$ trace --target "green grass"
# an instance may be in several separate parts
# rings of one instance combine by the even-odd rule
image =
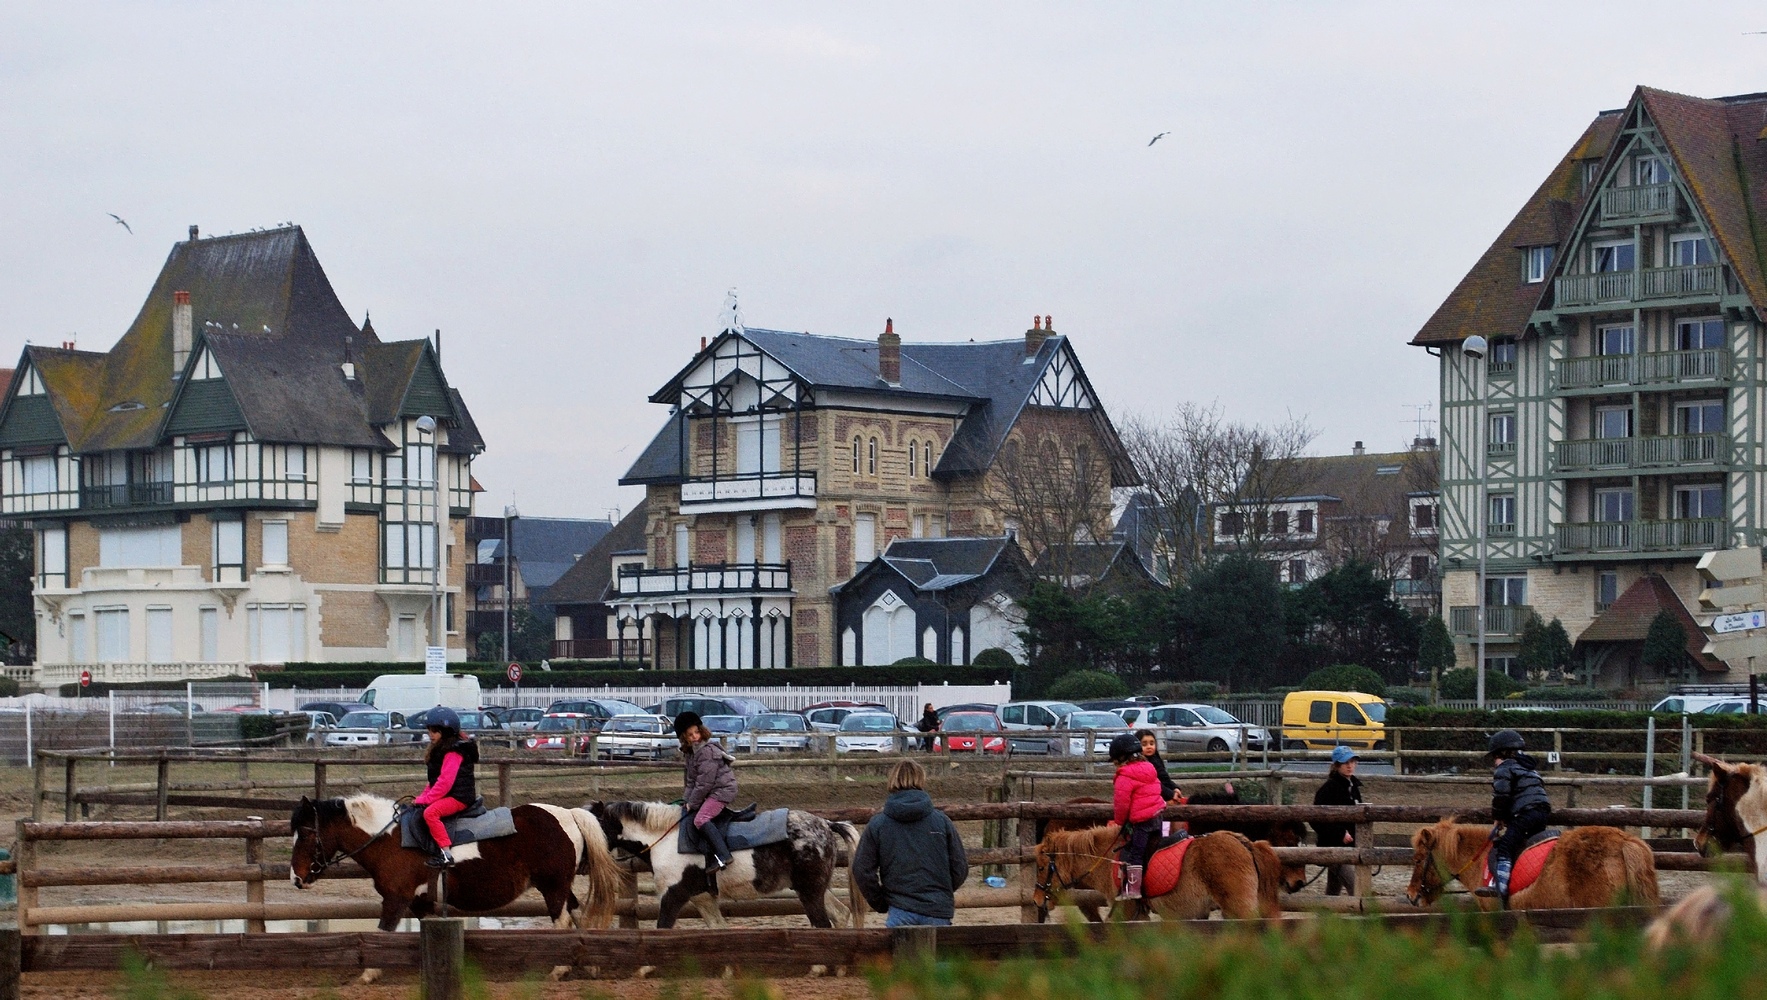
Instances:
[[[1104,944],[1084,946],[1075,957],[987,963],[960,961],[906,964],[873,973],[873,991],[888,1000],[1210,1000],[1665,1000],[1727,1000],[1760,994],[1767,958],[1758,945],[1767,933],[1767,922],[1754,906],[1739,906],[1740,916],[1720,941],[1708,948],[1676,948],[1657,955],[1645,951],[1639,930],[1595,930],[1587,945],[1567,949],[1542,947],[1525,931],[1505,942],[1484,941],[1472,925],[1436,935],[1397,931],[1369,922],[1332,918],[1287,932],[1204,935],[1165,932],[1156,926],[1129,931]]]

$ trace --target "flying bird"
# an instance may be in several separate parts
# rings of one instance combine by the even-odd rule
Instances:
[[[1147,145],[1150,147],[1159,141],[1164,136],[1171,134],[1171,131],[1163,131],[1163,132],[1156,134]]]
[[[132,229],[126,221],[119,216],[113,213],[107,213],[116,223],[122,226],[132,235]]]

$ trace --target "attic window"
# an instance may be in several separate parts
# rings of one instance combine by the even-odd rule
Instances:
[[[1527,249],[1527,263],[1526,282],[1531,283],[1540,283],[1545,281],[1549,274],[1555,251],[1555,246],[1535,246]]]
[[[190,378],[194,380],[202,380],[220,378],[221,372],[213,357],[212,352],[204,350],[192,368]]]
[[[32,367],[27,370],[23,385],[18,394],[24,396],[46,395],[46,389],[36,369]]]
[[[109,412],[114,413],[118,413],[142,410],[146,408],[145,404],[138,401],[125,401],[109,407]]]
[[[1376,467],[1375,474],[1383,476],[1388,475],[1396,475],[1400,473],[1402,467],[1398,465],[1385,465]]]

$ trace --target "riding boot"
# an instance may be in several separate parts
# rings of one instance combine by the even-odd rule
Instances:
[[[719,871],[729,866],[733,862],[733,857],[727,845],[723,830],[715,820],[699,828],[701,833],[713,848],[713,853],[707,859],[707,873]]]
[[[448,847],[439,848],[437,856],[427,859],[426,863],[429,867],[441,869],[450,868],[457,864]]]
[[[1115,898],[1119,900],[1137,900],[1143,897],[1143,882],[1144,866],[1138,865],[1127,866],[1124,883],[1122,889]]]
[[[1490,886],[1482,886],[1474,891],[1474,895],[1488,898],[1495,897],[1507,904],[1508,890],[1513,864],[1511,860],[1505,857],[1496,857],[1491,864],[1491,871],[1494,885]]]

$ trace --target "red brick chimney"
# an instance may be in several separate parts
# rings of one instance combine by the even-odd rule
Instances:
[[[900,385],[901,359],[900,355],[901,339],[893,330],[893,320],[886,317],[886,329],[878,338],[878,362],[880,375],[885,382],[893,386]]]
[[[1043,317],[1033,316],[1033,328],[1026,331],[1025,336],[1025,355],[1027,359],[1036,356],[1042,345],[1053,333],[1052,317]]]

